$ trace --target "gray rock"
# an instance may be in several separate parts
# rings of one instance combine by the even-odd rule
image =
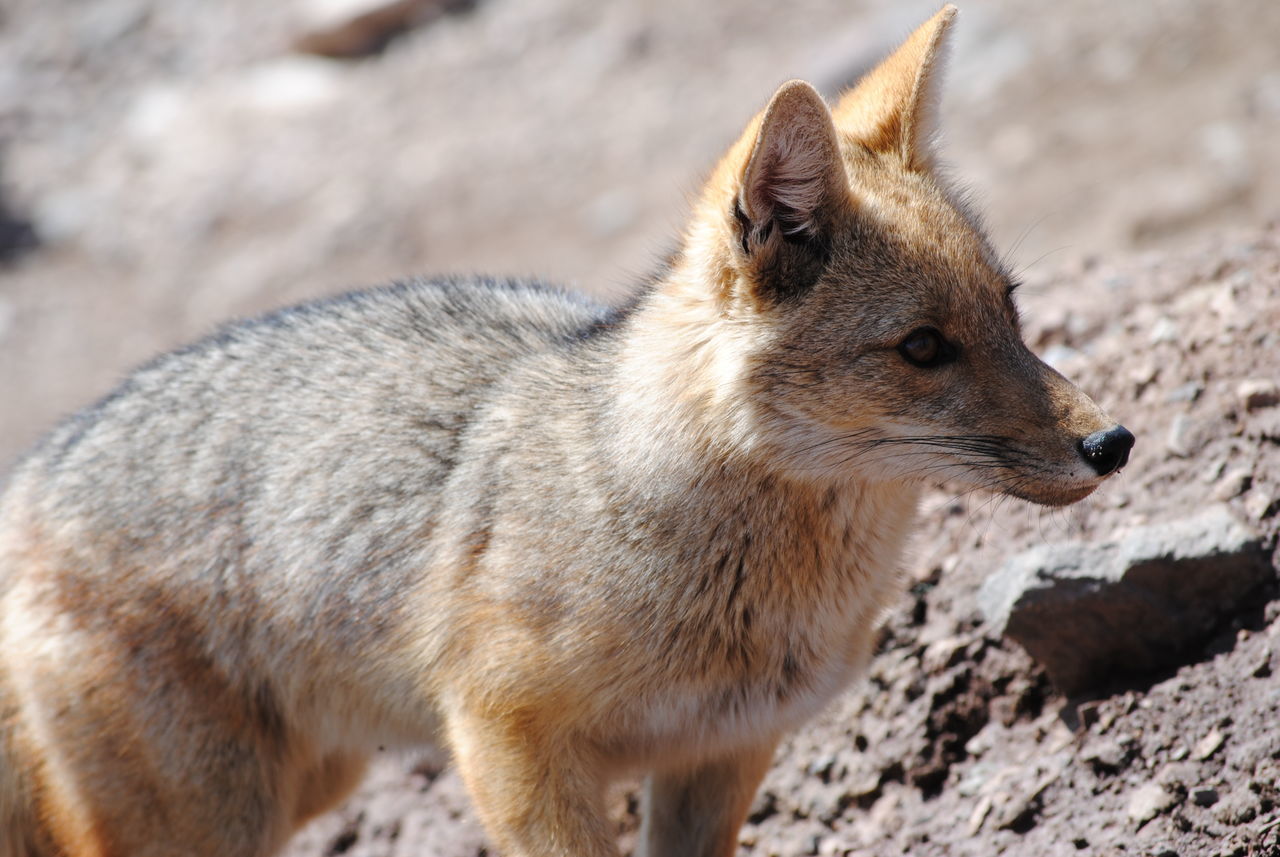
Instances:
[[[1242,467],[1233,469],[1222,476],[1213,490],[1212,495],[1214,499],[1225,502],[1242,494],[1248,489],[1252,482],[1252,471]]]
[[[1257,817],[1259,806],[1258,797],[1245,790],[1238,790],[1228,794],[1215,806],[1214,817],[1223,824],[1236,825],[1245,824],[1253,820]]]
[[[1167,790],[1157,783],[1149,783],[1137,789],[1131,796],[1127,806],[1127,813],[1130,819],[1136,822],[1140,825],[1165,812],[1177,805],[1179,801],[1177,795]]]
[[[465,10],[472,5],[471,0],[313,0],[301,4],[307,23],[306,30],[296,41],[295,48],[301,52],[334,58],[354,58],[379,53],[391,39],[416,26],[425,25],[446,14]]]
[[[1200,740],[1192,751],[1192,758],[1200,761],[1210,758],[1222,747],[1225,742],[1225,737],[1220,730],[1214,728]]]
[[[1262,520],[1275,514],[1277,505],[1280,501],[1271,492],[1261,489],[1256,489],[1248,493],[1243,500],[1243,507],[1250,517],[1255,520]]]
[[[1180,340],[1180,332],[1176,322],[1166,316],[1161,316],[1152,327],[1149,336],[1151,344],[1155,345],[1159,344],[1174,343]]]
[[[1172,791],[1185,791],[1189,785],[1195,783],[1199,776],[1198,766],[1189,762],[1174,762],[1163,767],[1156,776],[1154,781]]]
[[[1087,744],[1081,754],[1081,758],[1097,773],[1101,775],[1113,774],[1123,768],[1132,754],[1129,749],[1116,740],[1108,738],[1104,738]]]
[[[1219,503],[1188,519],[1136,528],[1112,540],[1094,544],[1074,542],[1041,545],[1012,558],[979,589],[978,600],[984,616],[996,631],[1015,640],[1046,668],[1052,681],[1068,694],[1099,686],[1116,673],[1141,672],[1177,664],[1188,649],[1204,640],[1223,616],[1235,611],[1246,597],[1274,574],[1261,547],[1260,536]]]
[[[1165,394],[1164,401],[1169,404],[1180,403],[1193,403],[1198,400],[1204,390],[1204,385],[1197,381],[1189,381],[1174,388]]]
[[[1270,379],[1248,379],[1239,383],[1237,387],[1237,394],[1247,410],[1255,410],[1272,407],[1280,403],[1280,384]]]
[[[1195,449],[1193,437],[1196,427],[1191,418],[1185,414],[1177,414],[1170,423],[1166,439],[1166,448],[1173,455],[1184,458],[1189,456]]]

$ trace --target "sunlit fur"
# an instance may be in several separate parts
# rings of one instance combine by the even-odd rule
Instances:
[[[447,744],[494,842],[509,857],[616,854],[602,798],[606,784],[629,771],[648,775],[640,853],[652,857],[725,857],[735,852],[738,830],[779,737],[813,715],[863,669],[886,608],[922,481],[938,477],[1049,503],[1072,502],[1099,484],[1075,444],[1112,421],[1021,344],[1007,275],[974,222],[934,175],[928,140],[949,6],[831,110],[807,83],[785,83],[713,172],[666,275],[624,309],[610,310],[532,283],[434,280],[384,287],[243,322],[137,370],[115,393],[56,428],[12,471],[0,503],[0,856],[270,855],[303,822],[343,798],[378,747]],[[956,360],[928,369],[911,364],[898,346],[918,328],[935,328],[956,350]]]

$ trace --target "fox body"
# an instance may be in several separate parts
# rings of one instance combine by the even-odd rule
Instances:
[[[948,6],[831,109],[807,83],[786,83],[713,173],[667,272],[625,308],[607,308],[530,282],[420,281],[365,291],[239,324],[142,367],[103,401],[63,423],[14,468],[0,503],[0,855],[266,855],[353,788],[376,747],[437,743],[450,748],[490,834],[507,855],[615,855],[601,797],[605,784],[625,772],[647,774],[641,851],[650,855],[727,855],[777,741],[841,690],[867,661],[924,479],[937,476],[1054,505],[1082,498],[1122,463],[1132,438],[1021,344],[1010,279],[969,215],[936,178],[927,138]]]

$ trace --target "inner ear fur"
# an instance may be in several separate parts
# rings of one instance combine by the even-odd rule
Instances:
[[[925,173],[932,168],[934,159],[930,143],[936,126],[937,106],[947,51],[949,32],[957,12],[956,6],[948,4],[922,25],[892,54],[860,80],[858,84],[841,98],[833,112],[835,123],[846,139],[875,153],[897,155],[908,169]]]
[[[751,152],[743,170],[733,209],[747,270],[758,290],[773,299],[793,295],[811,285],[825,266],[833,223],[847,201],[847,184],[836,131],[829,108],[816,90],[804,81],[790,81],[779,88],[763,113]]]

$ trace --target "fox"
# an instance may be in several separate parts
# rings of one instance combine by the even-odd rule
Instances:
[[[783,83],[711,173],[665,270],[627,302],[608,306],[536,281],[469,278],[407,280],[242,320],[138,368],[104,399],[60,423],[11,468],[0,501],[0,856],[273,855],[300,826],[349,795],[378,748],[444,747],[460,772],[491,843],[509,857],[617,857],[604,794],[621,777],[643,778],[638,854],[650,857],[725,857],[736,852],[739,829],[781,737],[799,728],[863,671],[895,594],[922,487],[936,480],[1056,507],[1083,499],[1124,466],[1135,438],[1022,342],[1013,277],[939,167],[933,146],[937,94],[954,6],[944,7],[832,105],[805,81]]]

